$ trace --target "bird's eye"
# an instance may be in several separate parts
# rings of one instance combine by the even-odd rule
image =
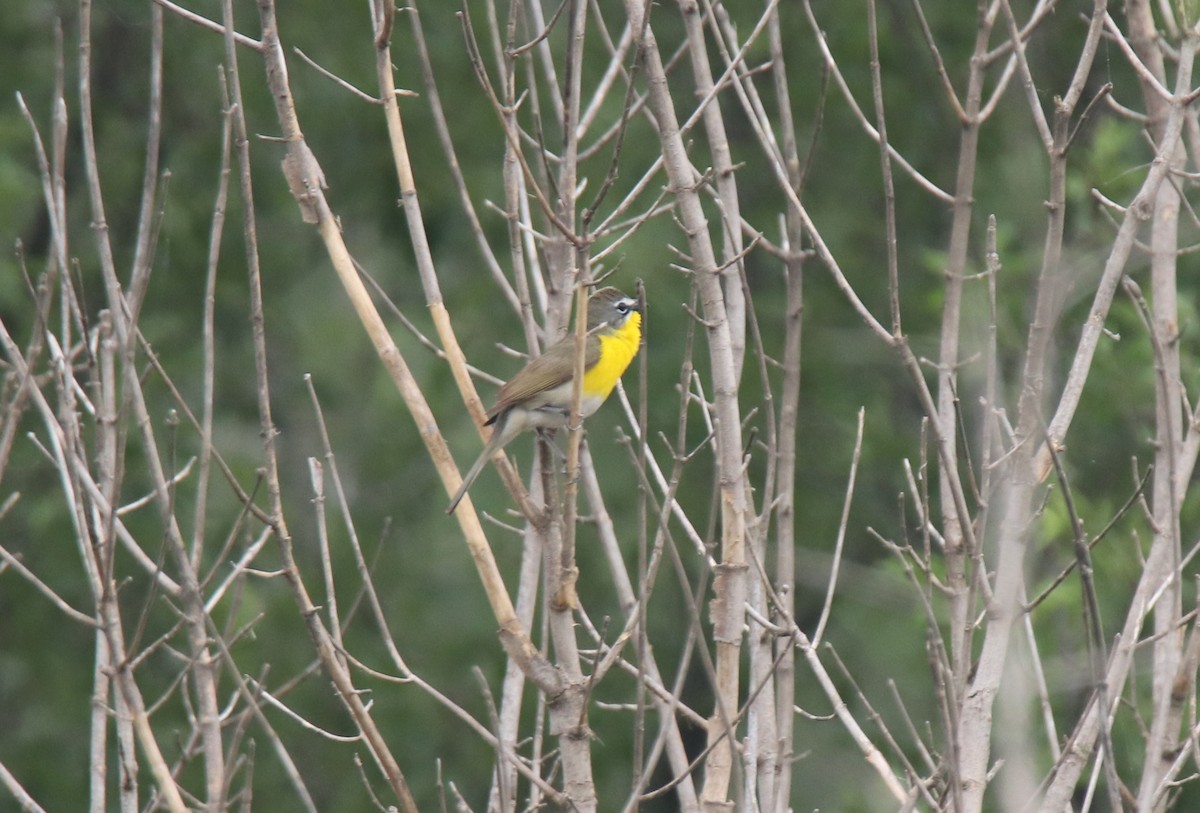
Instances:
[[[619,313],[624,314],[628,314],[631,310],[631,304],[627,301],[623,300],[616,303],[615,308]]]

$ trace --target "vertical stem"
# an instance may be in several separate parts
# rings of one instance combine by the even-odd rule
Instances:
[[[151,4],[151,51],[149,121],[143,184],[133,268],[130,278],[129,293],[131,319],[135,324],[148,287],[153,260],[155,236],[157,229],[154,216],[156,191],[158,181],[162,112],[163,26],[163,8],[156,4]]]
[[[199,567],[203,550],[208,502],[209,475],[213,453],[212,439],[213,433],[215,378],[215,296],[220,248],[226,215],[232,147],[232,119],[226,79],[222,68],[220,75],[224,113],[219,180],[210,232],[201,333],[201,343],[203,363],[202,380],[202,409],[200,423],[200,446],[190,560],[193,568]]]
[[[735,167],[720,105],[714,101],[704,106],[702,118],[721,209],[722,250],[721,255],[723,284],[736,377],[740,380],[746,346],[747,303],[741,285],[743,269],[742,255],[744,246]],[[714,94],[714,81],[697,0],[678,0],[688,41],[687,54],[692,71],[696,99],[706,99]]]
[[[581,405],[590,275],[587,240],[562,232],[554,240],[562,245],[562,264],[551,269],[563,293],[574,289],[576,306],[574,370],[568,426],[566,482],[561,523],[551,519],[550,530],[558,556],[546,562],[548,611],[557,664],[567,678],[562,696],[550,704],[551,731],[558,734],[563,763],[563,790],[574,806],[585,813],[596,809],[597,799],[592,770],[587,706],[589,695],[576,642],[574,613],[578,609],[575,543],[580,446],[582,441]],[[560,222],[576,228],[576,192],[578,180],[578,128],[582,91],[582,70],[587,8],[587,0],[569,0],[566,67],[563,83],[562,164],[558,180],[558,214]],[[549,506],[552,519],[559,516],[553,505]]]
[[[512,268],[512,281],[519,304],[526,345],[532,350],[539,345],[532,311],[523,246],[524,237],[521,230],[522,177],[520,164],[515,153],[517,146],[511,139],[505,139],[501,173],[504,187],[505,215]],[[542,572],[538,531],[528,523],[522,538],[522,556],[516,602],[516,612],[521,624],[528,629],[532,624]],[[514,749],[519,739],[522,700],[526,676],[514,659],[507,659],[501,694],[498,735],[501,749]],[[516,62],[512,54],[522,18],[523,3],[510,3],[502,65],[504,126],[508,131],[516,128]],[[498,756],[495,778],[488,804],[489,811],[516,810],[517,775],[515,766]],[[546,500],[535,493],[533,498],[544,506]],[[427,72],[432,74],[432,67],[426,67]],[[531,797],[538,792],[533,788]]]
[[[786,303],[784,322],[783,378],[780,390],[778,443],[776,531],[775,593],[781,605],[772,616],[777,622],[795,617],[795,563],[796,523],[795,500],[803,315],[803,228],[795,207],[786,209],[784,224]],[[795,648],[790,638],[778,637],[775,642],[777,660],[776,725],[778,761],[774,797],[760,800],[761,809],[770,813],[784,813],[789,809],[794,745]],[[804,178],[799,157],[795,127],[791,112],[792,103],[784,61],[784,49],[778,11],[776,7],[771,12],[768,31],[776,98],[781,118],[781,151],[787,167],[789,185],[799,198],[803,192]]]
[[[653,664],[649,663],[649,631],[647,627],[649,596],[645,594],[647,589],[648,547],[649,492],[644,484],[638,491],[637,504],[637,583],[642,586],[642,594],[634,609],[636,613],[635,632],[636,637],[635,656],[637,667],[637,683],[635,687],[635,710],[632,757],[631,761],[634,787],[632,813],[637,813],[638,784],[645,769],[645,736],[647,701],[645,678]],[[639,393],[637,421],[638,440],[645,439],[648,426],[648,353],[642,352],[638,361]],[[642,309],[642,343],[646,345],[648,320],[644,286],[639,278],[636,296]],[[647,470],[648,446],[640,441],[637,450],[637,468],[640,473]],[[618,557],[617,564],[622,566],[623,560]]]
[[[107,743],[108,719],[108,706],[112,689],[110,677],[112,665],[109,657],[107,643],[103,630],[98,629],[94,636],[95,646],[89,746],[89,813],[105,813],[108,757]]]
[[[963,282],[968,254],[980,126],[979,115],[986,64],[981,55],[986,53],[992,25],[985,8],[981,8],[978,19],[974,52],[970,65],[958,155],[956,184],[947,256],[939,352],[937,402],[938,434],[948,449],[947,458],[958,461],[958,404],[957,387]],[[952,695],[959,703],[970,670],[972,609],[970,563],[976,552],[967,549],[966,537],[953,495],[953,481],[960,476],[943,462],[938,471],[938,486],[942,516],[942,530],[946,543],[946,577],[949,590],[949,618]]]
[[[1113,293],[1132,251],[1142,214],[1149,211],[1168,172],[1171,156],[1179,143],[1186,115],[1182,103],[1171,104],[1156,156],[1140,189],[1131,202],[1121,223],[1077,351],[1062,399],[1048,430],[1052,438],[1061,438],[1078,404],[1080,394]],[[1140,581],[1130,604],[1130,610],[1109,662],[1105,679],[1111,697],[1115,697],[1126,680],[1132,665],[1134,644],[1151,599],[1163,587],[1163,580],[1175,572],[1176,551],[1168,549],[1162,536],[1156,536],[1145,563]],[[1108,725],[1111,710],[1093,702],[1088,707],[1074,729],[1038,809],[1040,813],[1059,813],[1068,802],[1102,728]],[[1180,96],[1189,90],[1197,42],[1195,38],[1188,38],[1181,44],[1175,94]],[[1034,462],[1035,470],[1041,470],[1048,452],[1040,451]]]
[[[125,301],[117,275],[105,216],[94,130],[90,75],[91,57],[91,0],[80,0],[80,58],[79,81],[85,171],[92,210],[92,222],[110,311],[114,312],[113,328],[116,344],[126,354],[130,354],[134,345],[126,322]],[[151,769],[164,802],[173,813],[182,813],[186,808],[179,790],[151,729],[141,696],[127,661],[121,634],[121,622],[110,573],[102,566],[98,569],[102,587],[101,609],[112,658],[117,665],[116,682],[129,709],[138,743]],[[132,370],[132,358],[126,355],[127,367]]]
[[[657,125],[664,161],[682,227],[688,238],[689,252],[702,303],[712,369],[721,534],[721,560],[716,569],[712,610],[716,681],[714,709],[707,728],[710,751],[705,764],[705,781],[701,796],[702,810],[726,810],[735,751],[732,715],[738,706],[740,652],[747,590],[745,472],[742,465],[742,437],[735,358],[719,270],[698,188],[699,176],[688,157],[652,27],[644,15],[648,7],[640,0],[625,0],[631,29],[638,32],[640,51],[648,83],[647,103]]]
[[[1166,799],[1157,789],[1173,762],[1179,739],[1179,721],[1172,713],[1172,694],[1184,644],[1180,574],[1179,484],[1178,475],[1182,425],[1178,313],[1176,284],[1180,197],[1174,183],[1161,183],[1154,198],[1150,242],[1150,280],[1153,340],[1162,349],[1160,385],[1156,387],[1154,480],[1151,499],[1155,545],[1163,545],[1169,553],[1155,577],[1162,585],[1163,593],[1154,608],[1154,632],[1150,730],[1138,795],[1138,809],[1149,813],[1165,809]],[[1148,0],[1132,0],[1124,7],[1129,26],[1129,42],[1136,54],[1162,84],[1167,80],[1155,19]],[[1150,136],[1159,148],[1163,145],[1171,104],[1143,79],[1142,84]],[[1187,157],[1181,140],[1169,154],[1168,163],[1172,171],[1182,169]]]
[[[1047,144],[1050,178],[1047,202],[1047,225],[1033,317],[1028,330],[1020,388],[1014,453],[1008,471],[1008,489],[1000,497],[1004,505],[998,531],[996,572],[983,643],[973,677],[963,696],[958,741],[960,751],[959,768],[964,812],[969,813],[982,809],[989,767],[993,707],[1005,669],[1013,623],[1021,609],[1024,555],[1033,516],[1033,500],[1040,477],[1038,439],[1043,436],[1047,354],[1052,332],[1061,310],[1063,277],[1061,258],[1066,215],[1066,179],[1072,120],[1086,78],[1090,74],[1104,13],[1104,2],[1095,3],[1087,38],[1071,84],[1063,97],[1056,97],[1051,142]]]

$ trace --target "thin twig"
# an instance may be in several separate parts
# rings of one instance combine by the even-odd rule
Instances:
[[[837,584],[838,574],[855,486],[858,466],[861,458],[865,419],[865,407],[860,407],[858,412],[856,436],[838,530],[833,555],[833,562],[828,580],[825,598],[816,628],[812,636],[812,647],[818,647],[821,643],[825,627],[830,618],[833,599]]]

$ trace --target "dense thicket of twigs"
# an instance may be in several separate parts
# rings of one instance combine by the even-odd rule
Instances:
[[[858,3],[585,2],[293,4],[123,1],[4,11],[0,81],[17,93],[0,113],[0,223],[16,248],[0,267],[0,798],[28,810],[641,810],[1188,810],[1198,803],[1196,501],[1188,491],[1200,450],[1194,252],[1200,222],[1190,202],[1200,167],[1200,17],[1190,2]],[[444,511],[498,382],[567,331],[601,281],[645,299],[647,342],[620,390],[586,426],[515,444],[449,517]]]

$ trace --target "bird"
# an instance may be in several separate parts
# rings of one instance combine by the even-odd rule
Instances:
[[[569,420],[576,353],[575,336],[569,333],[527,364],[500,388],[495,405],[490,409],[484,425],[493,427],[492,434],[481,454],[468,471],[446,510],[452,513],[488,461],[517,436],[529,430],[563,428]],[[612,286],[594,292],[588,302],[580,412],[582,419],[591,416],[608,397],[638,351],[641,340],[641,316],[637,301]]]

